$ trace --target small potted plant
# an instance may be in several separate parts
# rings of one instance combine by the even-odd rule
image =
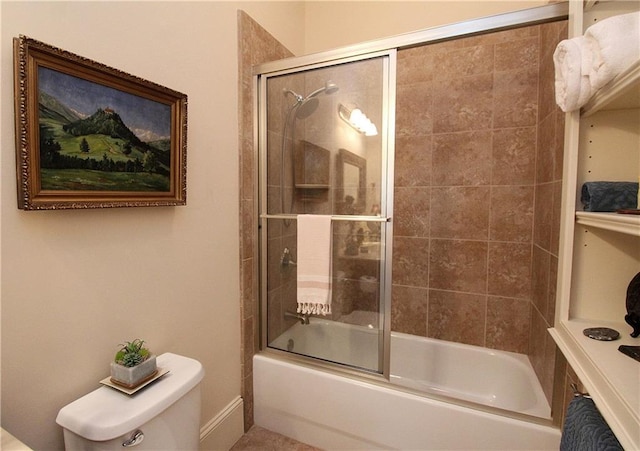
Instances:
[[[129,388],[134,388],[153,377],[157,371],[156,358],[144,345],[144,340],[136,339],[135,340],[121,344],[121,348],[116,354],[113,362],[111,362],[111,379],[113,383]]]

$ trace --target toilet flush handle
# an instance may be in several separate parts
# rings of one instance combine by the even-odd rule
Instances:
[[[123,447],[132,447],[137,445],[143,441],[144,439],[144,433],[140,430],[136,430],[130,438],[124,442],[122,444]]]

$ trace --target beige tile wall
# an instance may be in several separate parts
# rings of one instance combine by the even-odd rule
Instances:
[[[552,397],[554,381],[555,355],[559,353],[553,340],[546,330],[554,324],[558,256],[564,143],[564,113],[555,105],[554,90],[554,70],[552,56],[558,42],[567,37],[567,23],[563,21],[541,27],[540,42],[541,55],[538,103],[539,107],[537,127],[538,143],[536,157],[536,192],[534,208],[534,229],[533,248],[531,328],[530,341],[528,354],[548,398]],[[559,379],[556,384],[563,383]]]
[[[550,400],[552,390],[555,346],[545,330],[553,324],[562,168],[563,116],[554,103],[552,54],[558,41],[566,34],[566,23],[556,22],[400,50],[398,56],[395,181],[392,328],[396,331],[528,354]]]
[[[291,56],[293,55],[244,12],[238,11],[238,36],[239,50],[238,67],[240,96],[238,101],[239,119],[240,200],[241,204],[240,232],[241,290],[242,340],[242,384],[241,391],[244,403],[244,426],[246,432],[253,424],[253,383],[252,358],[258,347],[259,314],[258,309],[257,251],[256,182],[256,158],[253,137],[253,113],[254,95],[252,87],[252,66],[258,64]]]

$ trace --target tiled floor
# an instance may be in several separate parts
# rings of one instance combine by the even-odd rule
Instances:
[[[250,430],[241,437],[231,449],[231,451],[320,451],[320,449],[297,441],[279,434],[257,426],[253,426]]]

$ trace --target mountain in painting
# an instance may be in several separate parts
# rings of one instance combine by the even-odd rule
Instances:
[[[63,130],[68,133],[75,136],[91,135],[93,134],[104,135],[130,142],[132,145],[145,147],[143,143],[125,124],[117,113],[111,109],[107,108],[103,109],[99,109],[92,115],[84,119],[79,119],[73,122],[63,125]]]
[[[51,119],[63,123],[69,123],[80,119],[80,117],[77,113],[60,102],[54,97],[41,90],[39,93],[39,112],[41,118]]]

